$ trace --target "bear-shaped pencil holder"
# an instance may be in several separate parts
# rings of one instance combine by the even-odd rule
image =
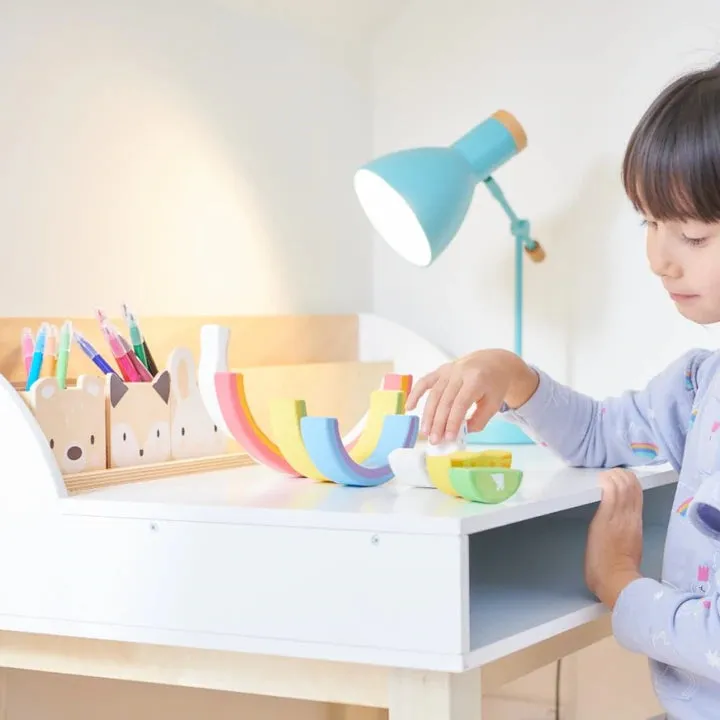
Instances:
[[[55,377],[44,377],[35,382],[28,392],[20,393],[35,417],[53,452],[62,474],[71,474],[106,469],[106,442],[105,391],[103,378],[84,375],[79,377],[74,387],[60,388]]]
[[[166,370],[157,375],[152,382],[125,382],[117,374],[107,374],[106,379],[106,422],[108,441],[108,467],[114,468],[166,462],[171,460],[171,448],[170,403],[171,381],[170,373]]]
[[[227,448],[227,437],[211,417],[203,400],[198,383],[198,376],[192,354],[188,348],[181,347],[173,350],[168,358],[167,367],[171,380],[170,398],[171,454],[173,460],[207,457],[223,454]]]

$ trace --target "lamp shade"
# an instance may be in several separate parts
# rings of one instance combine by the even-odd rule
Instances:
[[[374,229],[397,252],[408,261],[419,266],[429,266],[446,248],[460,228],[473,197],[476,185],[490,177],[491,173],[525,147],[527,141],[524,131],[516,119],[506,111],[498,111],[449,147],[429,147],[401,150],[372,160],[355,172],[354,185],[358,199]]]

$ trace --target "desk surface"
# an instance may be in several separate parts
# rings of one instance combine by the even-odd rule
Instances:
[[[376,488],[353,488],[287,477],[260,465],[137,483],[103,489],[61,500],[62,512],[66,514],[123,517],[164,520],[190,520],[236,524],[454,535],[471,534],[599,501],[598,470],[571,468],[549,450],[535,445],[508,447],[513,453],[513,466],[524,470],[523,484],[514,497],[500,505],[482,505],[450,497],[434,489],[410,488],[393,481]],[[676,481],[676,474],[668,465],[634,468],[645,489],[671,484]]]

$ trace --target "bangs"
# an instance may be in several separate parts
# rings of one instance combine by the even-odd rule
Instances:
[[[623,164],[622,178],[626,194],[637,211],[656,220],[667,221],[699,221],[710,224],[720,222],[720,73],[714,69],[681,78],[663,92],[648,110],[634,131],[627,148]]]

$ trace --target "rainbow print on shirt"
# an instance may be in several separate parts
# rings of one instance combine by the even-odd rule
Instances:
[[[680,504],[677,509],[676,512],[682,516],[686,516],[689,507],[694,497],[690,497]]]
[[[653,443],[647,442],[634,442],[630,444],[633,454],[646,460],[653,460],[657,458],[658,454],[658,446]]]

